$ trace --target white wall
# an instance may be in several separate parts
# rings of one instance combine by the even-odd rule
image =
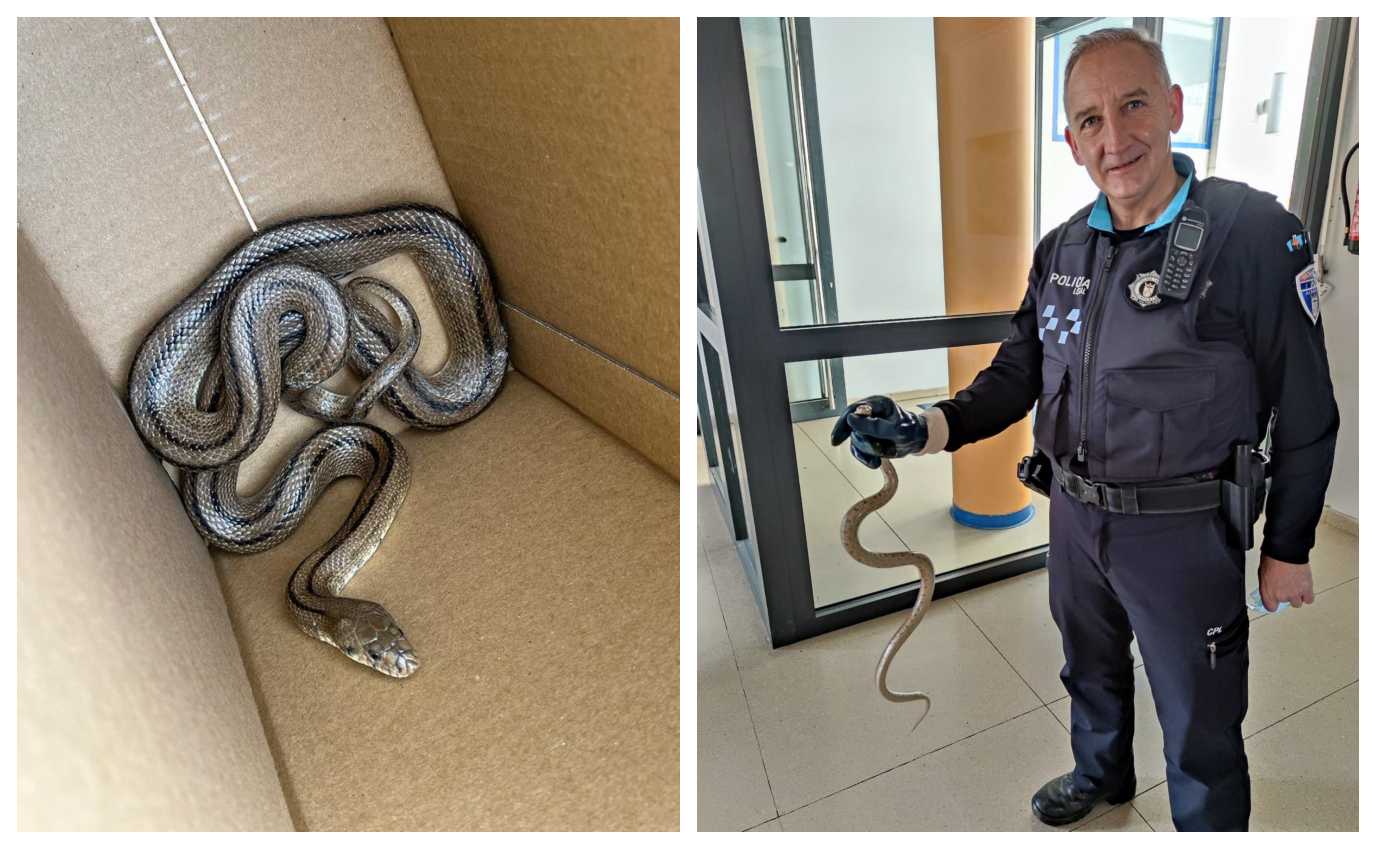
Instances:
[[[945,315],[933,28],[931,19],[871,20],[817,18],[811,19],[821,140],[840,320],[847,322]],[[946,358],[929,352],[846,359],[845,367],[846,392],[851,399],[873,394],[891,394],[947,384]]]
[[[1350,62],[1347,94],[1342,114],[1327,213],[1327,232],[1322,240],[1321,251],[1327,271],[1325,278],[1332,288],[1322,301],[1321,312],[1333,384],[1341,420],[1333,472],[1325,503],[1339,512],[1357,518],[1359,493],[1359,295],[1359,258],[1347,252],[1342,245],[1343,209],[1338,183],[1343,156],[1358,138],[1359,117],[1357,39],[1355,34]],[[1350,187],[1356,185],[1360,151],[1350,165]],[[1318,229],[1312,227],[1312,235],[1320,239]]]
[[[1276,195],[1284,206],[1289,201],[1316,18],[1231,18],[1220,112],[1220,130],[1215,140],[1213,173]],[[1286,74],[1279,106],[1280,125],[1276,134],[1266,134],[1267,115],[1258,115],[1258,104],[1271,98],[1273,78],[1278,71]]]

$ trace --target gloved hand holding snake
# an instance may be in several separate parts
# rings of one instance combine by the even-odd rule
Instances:
[[[498,391],[507,369],[507,336],[499,316],[487,267],[476,243],[453,216],[434,208],[407,204],[363,213],[298,220],[264,230],[230,253],[209,277],[155,326],[140,347],[129,376],[129,406],[135,425],[152,452],[182,470],[180,488],[187,513],[208,543],[233,552],[258,552],[272,547],[296,530],[317,498],[335,480],[352,475],[365,479],[365,488],[343,526],[296,568],[287,587],[288,606],[301,629],[383,674],[405,678],[418,667],[415,652],[392,616],[380,604],[340,596],[345,586],[379,546],[407,491],[410,473],[406,453],[393,435],[362,421],[375,399],[412,426],[431,429],[453,426],[479,413]],[[420,326],[405,299],[385,283],[364,277],[339,281],[362,268],[401,251],[410,255],[423,273],[448,335],[449,354],[436,374],[425,375],[409,364],[419,345]],[[241,497],[237,484],[239,465],[267,436],[283,393],[295,408],[333,423],[306,441],[258,492]],[[348,398],[319,385],[347,361],[363,385]],[[362,296],[366,291],[384,300],[396,315],[398,328]]]
[[[888,687],[886,679],[890,665],[904,643],[918,626],[932,603],[935,584],[935,568],[927,556],[910,551],[874,552],[864,548],[859,539],[859,527],[864,518],[877,511],[891,500],[897,491],[898,481],[891,459],[921,450],[927,438],[924,419],[903,410],[886,397],[874,396],[851,405],[835,425],[831,435],[831,443],[835,446],[850,437],[852,454],[865,465],[882,469],[885,484],[879,492],[860,501],[847,511],[842,521],[841,534],[844,549],[858,562],[877,568],[917,566],[920,578],[920,590],[916,601],[908,616],[886,645],[876,670],[876,683],[884,698],[893,702],[924,701],[925,708],[912,728],[917,727],[931,710],[931,698],[923,691],[895,692]]]

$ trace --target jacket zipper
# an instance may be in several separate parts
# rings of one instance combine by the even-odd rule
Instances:
[[[1217,646],[1216,642],[1211,641],[1208,645],[1210,656],[1210,669],[1212,670],[1216,669],[1216,650]]]
[[[1080,435],[1076,455],[1077,460],[1084,463],[1087,455],[1088,421],[1090,403],[1088,384],[1093,371],[1094,355],[1094,347],[1097,340],[1096,332],[1103,302],[1102,290],[1109,271],[1116,254],[1117,246],[1111,241],[1100,270],[1100,276],[1094,284],[1091,294],[1090,314],[1087,318],[1087,332],[1084,348],[1080,390],[1082,402]]]

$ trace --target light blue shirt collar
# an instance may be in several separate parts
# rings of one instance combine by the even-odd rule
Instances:
[[[1156,220],[1144,229],[1145,233],[1169,225],[1179,213],[1184,205],[1193,181],[1195,167],[1192,159],[1185,154],[1173,153],[1172,158],[1175,171],[1186,178],[1169,205]],[[1109,233],[1114,233],[1113,223],[1105,194],[1101,191],[1090,214],[1088,222],[1090,227]]]

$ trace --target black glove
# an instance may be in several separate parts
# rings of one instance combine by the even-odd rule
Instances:
[[[923,417],[903,409],[886,396],[872,396],[851,405],[835,424],[831,434],[831,444],[836,447],[850,436],[852,454],[862,463],[872,469],[879,468],[881,458],[895,458],[921,451],[927,442],[927,423]],[[862,405],[869,406],[869,415],[856,412]]]

